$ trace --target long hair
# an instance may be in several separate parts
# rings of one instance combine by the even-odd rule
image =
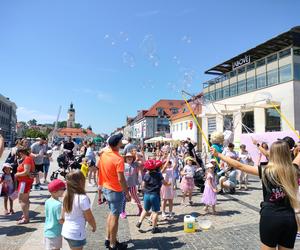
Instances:
[[[68,213],[72,212],[73,202],[74,198],[74,194],[86,194],[85,189],[85,178],[81,171],[77,170],[76,171],[70,172],[66,177],[66,185],[67,183],[66,193],[63,200],[63,206],[64,210]]]
[[[297,175],[297,170],[293,165],[289,147],[287,143],[283,141],[276,141],[271,145],[269,162],[265,169],[263,176],[263,181],[266,187],[267,185],[267,181],[271,182],[273,185],[277,185],[281,187],[284,191],[290,202],[291,206],[295,209],[299,207],[299,202],[297,199],[298,188]]]

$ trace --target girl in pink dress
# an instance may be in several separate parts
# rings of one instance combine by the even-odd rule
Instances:
[[[217,202],[217,198],[216,196],[217,190],[215,182],[214,171],[214,165],[210,163],[206,165],[207,170],[206,175],[205,187],[201,202],[205,204],[204,212],[208,212],[209,206],[213,206],[212,207],[213,214],[216,214],[215,206]]]
[[[162,218],[165,219],[173,219],[174,217],[174,213],[172,212],[173,208],[173,200],[175,196],[175,194],[174,185],[162,185],[161,190],[161,197],[163,201],[162,208]],[[162,170],[162,172],[164,179],[167,183],[173,183],[175,176],[174,172],[176,167],[176,162],[172,163],[172,161],[170,161],[170,156],[169,156]],[[165,213],[167,202],[169,206],[169,214]]]

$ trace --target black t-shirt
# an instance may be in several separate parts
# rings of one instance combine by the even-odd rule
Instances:
[[[274,184],[269,180],[267,176],[265,176],[266,180],[266,184],[263,180],[262,182],[263,190],[263,196],[264,202],[263,202],[265,206],[269,206],[268,205],[279,208],[285,208],[289,210],[292,209],[288,196],[285,193],[283,189],[279,186]],[[260,167],[262,166],[258,166],[259,175],[260,179],[262,179],[262,175],[265,170]]]
[[[161,172],[157,171],[151,171],[149,172],[148,172],[144,175],[143,180],[145,183],[144,189],[144,193],[153,194],[160,194],[160,189],[162,185],[162,180],[164,179]]]
[[[71,157],[73,157],[73,149],[75,146],[75,145],[72,141],[70,142],[65,142],[64,145],[64,149],[70,150],[70,152],[68,152],[68,156]]]

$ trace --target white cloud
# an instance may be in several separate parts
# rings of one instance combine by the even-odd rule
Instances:
[[[137,18],[138,17],[148,17],[156,15],[160,13],[160,11],[158,10],[152,10],[143,12],[136,13]]]
[[[51,123],[55,122],[56,118],[56,116],[54,115],[44,113],[40,111],[27,109],[26,107],[21,107],[17,108],[17,115],[18,121],[24,121],[26,122],[32,119],[36,119],[38,123]]]

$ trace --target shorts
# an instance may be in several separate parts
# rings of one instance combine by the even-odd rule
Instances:
[[[118,192],[105,188],[103,188],[102,191],[106,200],[107,200],[111,214],[115,215],[113,216],[118,216],[120,215],[122,211],[122,207],[123,197],[124,197],[123,192]]]
[[[235,186],[237,185],[233,182],[229,180],[227,180],[223,183],[227,186],[229,186],[230,189],[233,188],[237,187]]]
[[[22,181],[18,182],[18,193],[22,194],[23,193],[29,193],[32,187],[33,181],[33,180],[31,181],[25,181],[27,182]]]
[[[48,173],[50,164],[43,164],[43,171],[44,173]]]
[[[43,168],[44,164],[36,164],[35,167],[35,172],[37,173],[42,172],[45,170]]]
[[[271,209],[267,207],[263,207],[261,210],[260,225],[259,224],[260,234],[260,238],[262,243],[269,247],[274,248],[279,245],[283,247],[293,249],[295,243],[297,231],[297,224],[295,214],[292,210],[290,212],[284,211],[275,212]]]
[[[160,196],[157,194],[151,194],[145,193],[144,196],[144,209],[148,212],[150,209],[153,212],[159,212],[160,210]]]
[[[68,243],[70,248],[75,248],[84,247],[82,246],[86,245],[87,241],[86,243],[86,239],[82,240],[74,240],[65,238],[65,239]]]
[[[44,240],[45,249],[48,250],[58,249],[62,248],[62,238],[60,235],[59,237],[51,238],[49,238],[45,237]]]

